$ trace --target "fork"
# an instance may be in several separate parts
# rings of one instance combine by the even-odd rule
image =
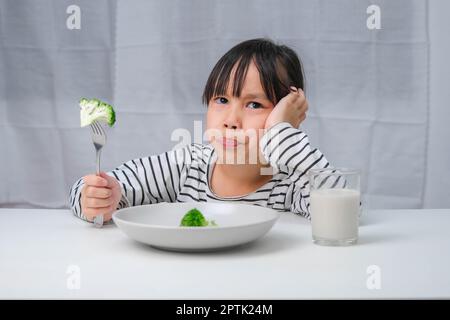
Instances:
[[[92,139],[96,152],[96,175],[99,176],[100,174],[100,157],[102,148],[106,145],[106,134],[101,124],[94,120],[90,125]],[[102,228],[104,221],[103,215],[99,215],[94,218],[94,226],[98,228]]]

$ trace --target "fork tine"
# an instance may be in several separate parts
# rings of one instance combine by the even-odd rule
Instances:
[[[106,136],[105,132],[101,124],[96,121],[95,120],[97,127],[98,131],[99,129],[99,134],[104,135],[102,136]]]
[[[101,124],[97,123],[101,134],[105,136],[106,136],[103,126]]]
[[[99,134],[104,135],[104,131],[102,125],[98,122],[96,120],[97,127],[99,131]]]
[[[99,129],[98,125],[96,121],[94,121],[93,124],[94,129],[96,134],[100,135],[101,133]]]
[[[96,133],[100,135],[101,134],[99,128],[99,126],[96,120],[95,122],[94,120],[93,125],[96,130]]]
[[[97,134],[97,130],[96,129],[95,124],[93,121],[90,126],[91,126],[92,129],[94,134]]]

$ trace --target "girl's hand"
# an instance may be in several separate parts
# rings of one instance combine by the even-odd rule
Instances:
[[[265,124],[265,128],[266,130],[277,124],[281,122],[286,122],[290,123],[293,127],[297,128],[300,124],[306,117],[306,112],[308,109],[308,103],[305,96],[303,91],[294,87],[291,87],[291,92],[280,100],[271,112],[267,118]]]
[[[100,176],[94,175],[88,175],[83,177],[84,185],[81,194],[81,209],[83,214],[89,221],[93,221],[96,215],[103,215],[105,222],[110,220],[120,201],[121,197],[121,192],[119,183],[115,178],[108,175],[104,172],[100,172]]]

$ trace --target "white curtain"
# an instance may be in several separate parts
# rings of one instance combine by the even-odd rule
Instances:
[[[308,118],[301,127],[308,133],[313,144],[320,149],[334,166],[358,167],[362,170],[362,191],[365,208],[422,208],[425,202],[425,188],[439,188],[437,184],[425,183],[427,158],[429,115],[429,43],[427,25],[427,0],[376,1],[381,10],[381,30],[370,30],[366,24],[366,9],[373,2],[360,0],[322,1],[293,0],[241,1],[150,1],[28,0],[14,1],[2,0],[0,8],[1,37],[0,60],[0,207],[67,207],[69,187],[77,178],[94,171],[94,151],[87,128],[79,128],[79,97],[96,97],[112,103],[117,111],[117,125],[108,131],[108,142],[103,153],[102,169],[107,171],[130,159],[159,153],[173,148],[176,142],[171,141],[171,133],[178,128],[186,128],[194,134],[194,120],[203,121],[206,107],[201,104],[201,94],[210,71],[219,58],[234,45],[244,40],[257,37],[267,37],[292,47],[303,60],[307,81],[306,95],[310,103]],[[78,5],[81,10],[81,29],[69,30],[66,25],[69,5]],[[429,204],[434,207],[450,207],[450,198]]]

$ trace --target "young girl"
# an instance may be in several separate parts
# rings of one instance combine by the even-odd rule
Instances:
[[[70,194],[70,205],[75,215],[87,221],[92,221],[98,215],[103,215],[105,222],[110,220],[114,211],[125,207],[163,202],[184,202],[201,201],[206,202],[231,201],[268,207],[276,210],[293,212],[309,219],[309,189],[307,173],[311,168],[327,168],[330,164],[319,150],[311,147],[307,135],[297,128],[306,116],[308,104],[303,91],[304,81],[302,65],[296,53],[287,46],[277,45],[266,39],[253,39],[239,44],[232,48],[215,65],[207,81],[203,95],[203,101],[207,106],[207,136],[209,144],[192,143],[184,147],[160,154],[128,161],[110,172],[84,176],[73,185]],[[335,185],[342,182],[329,179],[328,183]]]

